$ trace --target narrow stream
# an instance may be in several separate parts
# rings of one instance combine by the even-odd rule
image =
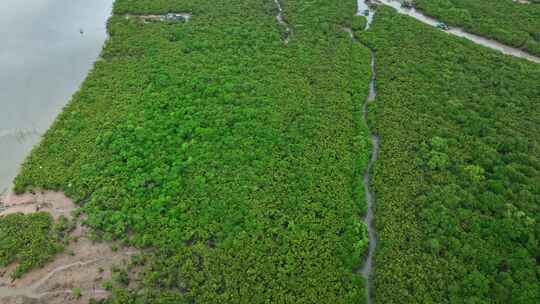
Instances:
[[[76,91],[99,54],[106,37],[105,23],[110,14],[113,0],[30,0],[26,1],[14,0],[2,0],[0,4],[0,11],[4,12],[4,18],[0,18],[0,27],[11,29],[2,36],[4,44],[0,52],[0,83],[4,83],[4,89],[0,91],[0,147],[0,193],[8,188],[22,161],[71,96]],[[368,228],[369,248],[365,262],[359,271],[367,281],[368,303],[372,303],[372,285],[373,257],[377,243],[376,232],[374,226],[374,209],[375,199],[370,187],[372,166],[379,156],[379,137],[371,132],[372,147],[371,156],[363,177],[367,206],[367,211],[363,220]],[[452,27],[447,32],[509,55],[540,63],[540,58],[492,40],[466,32],[462,29]],[[378,0],[374,2],[392,7],[402,14],[407,15],[431,26],[437,26],[438,20],[426,16],[415,9],[402,8],[400,2],[388,0]],[[364,119],[367,123],[368,105],[376,98],[376,58],[372,51],[371,65],[372,75],[368,97],[363,105]],[[368,1],[358,0],[358,15],[366,16],[367,20],[366,30],[370,27],[375,12],[367,6]],[[282,6],[279,0],[274,0],[279,12],[275,19],[285,28],[284,43],[288,43],[291,29],[284,19]],[[2,296],[9,294],[25,294],[32,297],[40,297],[35,291],[37,284],[31,288],[24,290],[2,290]]]
[[[370,1],[357,0],[357,11],[356,15],[359,16],[363,16],[367,18],[366,26],[365,30],[368,30],[373,20],[375,13],[375,11],[371,9],[368,3]]]
[[[279,24],[283,26],[285,28],[285,32],[283,34],[283,39],[285,44],[288,44],[290,36],[290,35],[292,31],[288,23],[284,20],[283,13],[283,9],[280,0],[274,0],[275,3],[278,10],[278,14],[276,18]]]
[[[379,155],[379,137],[370,131],[370,135],[372,144],[372,149],[370,159],[367,167],[364,173],[363,182],[366,196],[367,210],[366,214],[363,220],[367,227],[369,242],[368,253],[360,272],[367,281],[368,304],[372,303],[372,283],[371,276],[373,269],[373,258],[377,243],[376,231],[374,225],[374,212],[375,198],[370,186],[371,182],[371,173],[373,166]],[[376,97],[376,69],[375,54],[372,50],[371,57],[371,68],[372,76],[370,84],[369,94],[363,106],[363,110],[364,120],[367,125],[368,119],[368,109],[369,103],[374,102]]]
[[[374,253],[377,245],[377,237],[374,225],[374,212],[375,198],[370,187],[371,181],[371,173],[373,166],[378,157],[380,148],[380,140],[378,136],[370,131],[372,146],[371,156],[364,174],[363,183],[366,195],[367,211],[363,221],[367,226],[369,242],[368,253],[363,265],[359,271],[366,280],[367,288],[367,303],[370,304],[373,302],[372,296],[373,292],[373,283],[371,279],[374,265],[373,260]],[[414,18],[424,23],[435,27],[439,24],[438,20],[428,17],[413,8],[402,8],[400,2],[389,0],[357,0],[357,15],[366,16],[367,20],[365,31],[369,29],[376,13],[369,5],[386,5],[395,9],[400,13]],[[451,27],[446,32],[453,35],[465,38],[478,44],[501,52],[508,55],[526,59],[533,62],[540,63],[540,58],[515,48],[509,47],[493,40],[465,32],[462,28]],[[374,102],[377,94],[376,89],[376,57],[373,51],[371,53],[371,68],[372,76],[369,88],[369,94],[363,106],[363,114],[366,124],[368,121],[368,109],[369,103]],[[346,29],[353,40],[357,42],[351,29]]]
[[[82,82],[98,56],[106,38],[106,21],[110,15],[113,0],[1,0],[0,5],[1,18],[0,22],[2,46],[0,50],[0,107],[0,194],[8,189],[22,162]]]
[[[512,56],[526,59],[532,62],[540,63],[540,57],[535,56],[516,48],[510,47],[494,40],[477,35],[469,33],[458,27],[450,27],[446,32],[453,35],[465,38],[475,43]],[[379,3],[393,8],[400,13],[414,18],[428,25],[436,27],[440,21],[425,15],[414,8],[404,8],[399,1],[389,0],[374,0],[375,3]]]
[[[374,225],[374,216],[375,198],[370,186],[371,182],[371,173],[373,166],[379,155],[379,137],[369,130],[371,139],[372,148],[369,161],[367,167],[364,172],[363,183],[366,197],[367,211],[363,219],[368,231],[368,236],[369,242],[368,251],[363,265],[358,271],[363,276],[366,281],[367,291],[367,303],[372,304],[373,283],[371,278],[373,270],[373,260],[374,254],[377,244],[377,240],[376,231]],[[375,101],[376,97],[376,59],[375,52],[371,51],[371,80],[369,86],[369,93],[362,107],[363,111],[363,118],[366,124],[368,123],[368,108],[370,103]],[[373,20],[375,11],[370,8],[367,3],[362,0],[358,0],[358,8],[357,15],[361,15],[367,18],[366,26],[364,30],[368,30]],[[346,29],[353,41],[359,43],[355,38],[351,29]]]

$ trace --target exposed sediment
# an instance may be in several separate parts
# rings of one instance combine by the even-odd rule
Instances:
[[[29,193],[18,195],[11,193],[0,196],[0,216],[1,216],[13,213],[22,213],[27,214],[39,211],[49,212],[53,218],[57,219],[62,215],[68,218],[71,218],[71,212],[77,208],[73,201],[66,197],[63,193],[50,191],[37,191],[34,193]]]
[[[18,303],[57,304],[74,303],[78,304],[87,303],[91,298],[103,299],[110,293],[101,287],[102,282],[112,277],[111,268],[116,265],[120,265],[127,262],[131,256],[138,252],[130,248],[121,248],[117,250],[113,250],[110,243],[96,243],[87,238],[88,232],[87,228],[79,224],[71,234],[72,241],[68,244],[64,253],[58,255],[49,263],[42,268],[33,270],[23,275],[20,279],[12,280],[10,273],[18,266],[14,263],[4,268],[0,268],[0,303],[5,304]],[[12,194],[1,196],[3,209],[0,209],[0,216],[18,212],[27,214],[39,211],[48,212],[56,219],[61,216],[72,217],[72,213],[77,207],[71,200],[61,193],[57,192],[46,191],[33,194],[16,195]],[[73,294],[75,289],[80,290],[80,295]]]
[[[153,22],[187,22],[192,17],[192,13],[166,13],[168,14],[157,15],[151,14],[147,15],[125,14],[125,18],[130,19],[135,18],[141,20],[146,23]]]

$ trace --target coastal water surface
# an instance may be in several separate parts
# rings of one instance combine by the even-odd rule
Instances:
[[[99,55],[106,37],[106,21],[111,13],[113,0],[1,0],[0,5],[0,186],[0,194],[8,189],[22,162],[70,98],[77,90]]]

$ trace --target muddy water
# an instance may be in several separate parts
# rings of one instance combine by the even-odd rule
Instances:
[[[498,51],[508,55],[526,59],[533,62],[540,63],[540,58],[527,53],[521,50],[507,46],[498,42],[484,37],[469,33],[462,29],[457,27],[451,27],[446,32],[453,35],[465,38],[475,43]],[[387,0],[376,0],[376,3],[380,3],[394,8],[400,13],[414,18],[426,24],[436,27],[439,21],[425,15],[413,8],[409,9],[401,7],[401,3],[397,1]]]
[[[0,36],[2,43],[0,50],[0,192],[8,188],[21,163],[28,153],[77,89],[99,54],[106,37],[105,23],[111,12],[113,0],[1,0],[0,5]]]

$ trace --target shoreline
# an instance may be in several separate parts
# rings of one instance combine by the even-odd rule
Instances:
[[[91,72],[98,60],[107,38],[106,23],[112,15],[112,0],[70,1],[63,3],[47,0],[21,6],[18,0],[4,0],[4,5],[14,8],[18,14],[7,13],[9,18],[0,19],[0,27],[11,29],[4,35],[3,57],[0,61],[0,77],[5,87],[0,95],[3,103],[3,110],[0,114],[0,175],[0,191],[11,189],[10,185],[19,172],[21,166],[36,146],[41,142],[42,136],[52,125],[63,109],[81,89],[82,84]],[[8,15],[18,15],[13,19]]]

